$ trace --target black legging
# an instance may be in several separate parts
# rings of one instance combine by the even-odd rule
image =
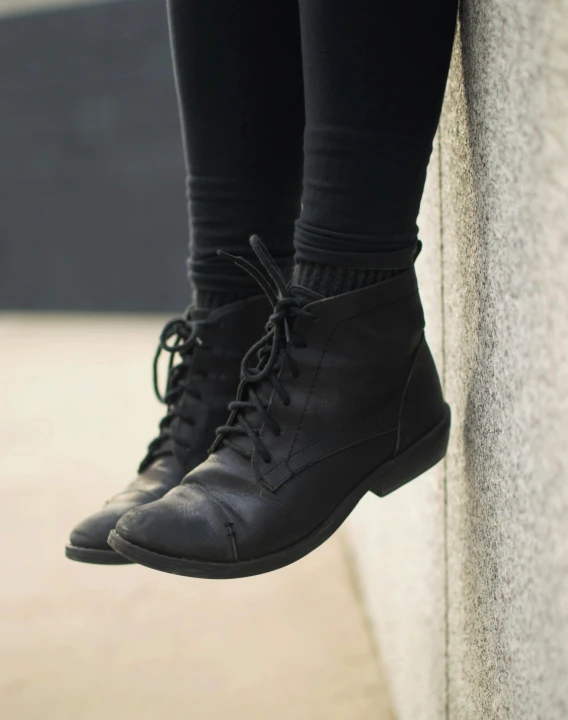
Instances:
[[[183,123],[188,175],[192,279],[198,290],[257,290],[251,281],[215,251],[221,249],[253,259],[247,240],[253,232],[260,235],[281,264],[291,259],[294,236],[297,259],[335,266],[357,268],[399,268],[411,265],[417,233],[416,222],[435,130],[438,123],[451,53],[458,0],[299,0],[299,4],[290,0],[168,0],[175,66]]]

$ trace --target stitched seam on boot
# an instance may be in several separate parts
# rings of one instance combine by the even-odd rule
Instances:
[[[391,430],[386,431],[359,439],[347,446],[339,449],[334,450],[319,458],[310,462],[298,469],[292,470],[290,475],[274,486],[269,487],[269,489],[276,490],[297,474],[303,472],[311,467],[328,458],[350,449],[370,440],[386,435],[390,433],[396,432],[396,428]],[[384,462],[385,462],[391,458],[386,458]],[[262,485],[266,485],[264,481]],[[381,466],[384,463],[380,463]]]
[[[310,399],[313,393],[315,386],[324,358],[338,326],[339,324],[333,328],[327,341],[322,351],[319,363],[314,376],[310,390],[308,394],[293,438],[288,455],[287,460],[290,460],[299,432],[300,432]]]
[[[258,466],[258,452],[255,446],[252,452],[251,461],[251,466],[258,482],[262,483],[267,489],[271,489],[268,485],[264,483],[264,475]],[[276,393],[276,391],[273,387],[267,405],[267,410],[269,413]],[[267,422],[263,420],[259,433],[259,439],[262,439],[264,433],[267,426]],[[279,380],[284,368],[280,368],[278,375]],[[282,461],[286,463],[286,460]]]
[[[330,452],[318,459],[310,462],[295,472],[301,472],[315,465],[319,462],[333,456],[357,446],[358,445],[373,439],[395,432],[394,429],[375,434],[375,433],[363,438],[360,438],[347,446]]]
[[[340,437],[345,434],[351,432],[351,430],[342,430],[336,433],[335,433],[309,445],[304,446],[274,466],[268,471],[267,476],[275,470],[285,464],[289,471],[293,473],[299,470],[294,471],[289,466],[289,461],[296,457],[298,455],[318,445]],[[393,427],[378,431],[370,437],[376,437],[385,434],[398,431],[398,427]],[[344,447],[351,447],[353,443],[352,443]],[[339,451],[344,448],[340,448]]]
[[[238,562],[238,555],[233,528],[233,523],[231,523],[220,502],[203,486],[199,482],[193,481],[193,485],[199,488],[207,498],[209,498],[221,513],[225,521],[224,525],[227,530],[227,533],[231,543],[235,562]]]
[[[292,451],[294,447],[303,422],[304,417],[320,371],[323,360],[330,344],[337,330],[343,323],[348,322],[354,319],[373,312],[379,308],[383,308],[419,293],[417,288],[400,298],[397,298],[388,303],[383,303],[366,309],[348,317],[344,318],[337,323],[332,330],[324,348],[313,379],[312,385],[304,406],[287,458],[289,460],[292,456]]]

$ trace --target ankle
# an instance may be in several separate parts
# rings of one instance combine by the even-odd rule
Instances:
[[[243,286],[237,286],[230,289],[223,288],[223,278],[219,277],[218,281],[221,287],[217,289],[198,287],[202,283],[189,276],[194,289],[193,296],[193,305],[200,308],[212,310],[227,305],[259,295],[261,291],[256,283],[252,280],[247,284]],[[276,259],[276,263],[280,268],[287,282],[291,278],[294,270],[294,266],[293,257],[286,256],[286,257]],[[230,276],[225,282],[232,284]]]
[[[258,294],[258,289],[252,288],[250,292],[244,291],[216,291],[196,289],[194,293],[194,305],[199,308],[211,310],[243,300]]]
[[[367,268],[357,269],[337,267],[311,262],[298,262],[295,267],[293,275],[293,284],[308,288],[326,297],[338,295],[382,282],[402,273],[405,269],[383,269]]]

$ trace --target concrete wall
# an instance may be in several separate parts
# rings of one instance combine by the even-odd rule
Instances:
[[[367,498],[349,524],[350,541],[368,610],[386,663],[399,720],[565,720],[568,716],[568,213],[568,0],[464,0],[443,117],[431,165],[421,224],[425,249],[418,263],[432,344],[441,368],[455,420],[447,462],[388,499]]]

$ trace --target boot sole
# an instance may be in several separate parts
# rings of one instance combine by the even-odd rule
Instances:
[[[89,548],[71,545],[66,545],[65,550],[65,555],[68,559],[79,562],[85,563],[105,565],[121,565],[132,564],[132,561],[120,555],[110,548],[108,550]]]
[[[406,484],[437,464],[446,454],[449,438],[451,415],[449,406],[445,404],[445,413],[442,421],[412,446],[398,456],[386,462],[370,474],[349,494],[332,514],[309,535],[293,545],[277,552],[260,558],[231,563],[214,563],[184,559],[157,553],[131,543],[112,530],[107,543],[118,553],[129,560],[158,571],[190,577],[209,579],[230,579],[247,577],[272,571],[288,565],[300,559],[321,545],[341,526],[365,494],[369,491],[383,497]]]

